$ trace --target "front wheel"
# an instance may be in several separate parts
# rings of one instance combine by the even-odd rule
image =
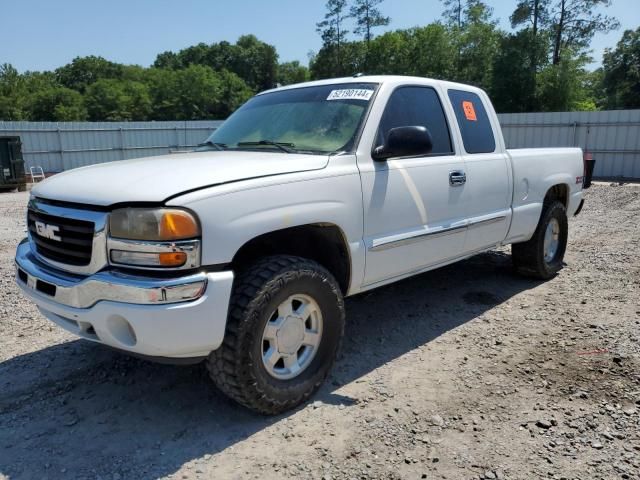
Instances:
[[[235,282],[229,309],[226,334],[222,346],[210,355],[207,364],[212,380],[221,391],[242,405],[264,414],[276,414],[292,408],[308,399],[323,383],[333,364],[344,331],[344,301],[337,282],[327,270],[315,262],[298,257],[280,255],[265,258],[239,275]]]
[[[528,242],[512,244],[512,257],[514,266],[518,272],[528,276],[544,280],[552,278],[562,267],[568,236],[568,221],[564,205],[558,201],[554,201],[545,205],[537,227],[532,237]]]

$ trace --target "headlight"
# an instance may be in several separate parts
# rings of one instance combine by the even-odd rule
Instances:
[[[165,268],[182,269],[195,268],[200,265],[200,227],[194,215],[184,210],[164,208],[153,209],[137,208],[126,208],[113,211],[110,216],[108,246],[110,264],[152,269]]]
[[[126,208],[113,211],[110,216],[110,236],[114,238],[133,240],[158,241],[170,241],[196,238],[200,236],[200,229],[197,221],[194,216],[185,210],[160,208],[156,209]]]

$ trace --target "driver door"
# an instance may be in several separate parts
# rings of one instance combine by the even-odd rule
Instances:
[[[454,151],[454,143],[440,97],[436,89],[428,86],[399,86],[391,93],[380,121],[374,147],[385,143],[389,130],[396,127],[420,125],[427,127],[432,136],[433,148],[430,154],[420,156],[391,158],[385,161],[374,161],[369,153],[358,155],[358,165],[361,173],[364,205],[364,240],[367,249],[364,286],[373,285],[447,262],[463,254],[466,231],[466,218],[463,198],[464,186],[464,159]]]

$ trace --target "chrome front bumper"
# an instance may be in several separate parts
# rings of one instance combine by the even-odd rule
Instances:
[[[111,301],[142,305],[170,304],[194,300],[202,296],[207,287],[208,275],[203,272],[176,278],[155,278],[136,276],[115,271],[102,271],[89,276],[81,276],[59,271],[45,265],[34,256],[28,242],[24,241],[18,246],[15,259],[16,267],[16,280],[24,287],[33,291],[33,294],[62,305],[77,308],[89,308],[101,301]]]
[[[234,276],[232,271],[203,272],[170,279],[128,275],[114,271],[103,271],[87,276],[83,276],[61,272],[39,261],[30,250],[30,245],[26,242],[19,245],[16,254],[16,281],[26,296],[36,304],[42,314],[67,331],[86,339],[146,357],[162,357],[166,359],[190,359],[203,357],[219,347],[224,339],[228,307]]]

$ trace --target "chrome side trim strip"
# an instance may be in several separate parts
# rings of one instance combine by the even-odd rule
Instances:
[[[475,220],[459,225],[447,227],[437,227],[433,229],[415,232],[411,232],[399,238],[391,240],[374,240],[373,245],[367,249],[371,252],[377,252],[421,241],[427,238],[436,238],[452,234],[464,230],[499,222],[504,220],[508,217],[505,215],[498,216],[480,220]]]
[[[477,220],[469,222],[468,227],[469,228],[474,228],[474,227],[487,225],[501,221],[505,220],[508,217],[505,215],[501,215],[499,216],[481,220]]]
[[[435,238],[451,234],[466,229],[468,225],[465,224],[451,227],[442,227],[428,231],[416,232],[412,232],[401,238],[389,241],[374,242],[372,246],[367,250],[374,252],[380,251],[421,241],[426,238]]]
[[[362,292],[406,278],[419,274],[440,268],[447,265],[469,258],[483,252],[491,250],[496,247],[494,245],[490,245],[492,246],[480,248],[471,252],[467,252],[461,255],[452,257],[435,264],[413,270],[381,280],[364,284],[361,291]]]

